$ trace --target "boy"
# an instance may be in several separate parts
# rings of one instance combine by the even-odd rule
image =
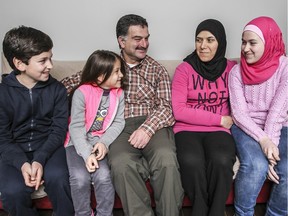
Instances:
[[[69,178],[64,147],[63,144],[67,129],[68,109],[66,91],[63,85],[61,84],[49,74],[53,66],[51,61],[53,43],[50,37],[44,33],[36,29],[30,27],[20,26],[7,32],[3,41],[3,51],[6,58],[13,71],[3,79],[0,85],[0,117],[1,121],[0,128],[0,186],[1,198],[4,210],[11,215],[31,216],[38,215],[36,209],[32,207],[31,194],[34,190],[38,190],[39,186],[44,184],[46,192],[53,205],[54,215],[59,216],[70,216],[74,214],[73,206],[70,193]]]

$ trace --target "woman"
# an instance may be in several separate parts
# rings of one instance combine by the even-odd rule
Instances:
[[[226,36],[224,26],[218,21],[211,18],[200,23],[196,30],[195,44],[196,48],[194,52],[186,57],[183,62],[176,69],[172,84],[172,103],[173,111],[176,121],[174,128],[177,151],[177,155],[180,167],[183,188],[189,197],[192,203],[192,216],[201,216],[224,215],[225,207],[225,203],[231,187],[233,174],[233,165],[235,161],[235,145],[229,129],[233,123],[230,113],[228,95],[228,75],[231,69],[236,63],[225,59],[226,45]]]
[[[282,32],[274,20],[269,17],[258,17],[249,22],[245,27],[242,34],[241,57],[241,63],[234,67],[229,76],[229,85],[232,115],[236,125],[232,127],[232,133],[235,139],[237,152],[240,162],[240,168],[237,174],[235,182],[235,207],[236,215],[253,216],[256,199],[267,176],[274,184],[267,207],[266,216],[287,216],[287,104],[287,89],[288,59],[285,55],[285,47],[282,36]]]

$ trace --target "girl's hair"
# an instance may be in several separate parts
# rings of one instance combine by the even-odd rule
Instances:
[[[84,84],[101,85],[101,84],[106,82],[109,78],[113,71],[114,65],[117,59],[118,60],[120,61],[121,68],[120,69],[122,73],[124,78],[126,73],[125,72],[125,64],[122,58],[117,54],[111,51],[105,50],[97,50],[92,53],[89,57],[83,69],[82,74],[80,85]],[[102,82],[98,82],[98,77],[102,76],[104,74],[104,78]],[[122,80],[121,87],[123,87],[124,82],[123,84],[124,79],[123,79]]]
[[[71,92],[69,96],[69,108],[71,108],[72,98],[75,91],[78,87],[84,84],[96,85],[98,86],[107,81],[111,75],[112,74],[115,62],[118,60],[120,61],[120,68],[121,72],[123,75],[123,77],[121,81],[121,88],[125,89],[125,85],[126,69],[124,60],[117,54],[111,51],[105,50],[96,50],[89,56],[87,61],[83,68],[81,77],[81,81],[79,85],[74,88]],[[104,74],[104,78],[102,82],[99,82],[98,78]]]

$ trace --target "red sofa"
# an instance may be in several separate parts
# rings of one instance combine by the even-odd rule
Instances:
[[[259,195],[257,199],[257,203],[266,203],[269,197],[270,192],[271,188],[271,182],[267,180],[263,186]],[[52,209],[52,205],[47,196],[46,197],[37,199],[33,199],[33,202],[36,208],[41,209]],[[233,204],[234,200],[234,191],[232,186],[230,193],[226,202],[227,206]],[[151,195],[151,204],[154,208],[155,204],[153,196],[153,191],[149,182],[148,180],[146,184],[146,185]],[[118,209],[123,207],[122,206],[121,202],[118,196],[116,195],[115,199],[114,208]],[[187,207],[191,206],[190,200],[186,195],[183,200],[183,207]],[[93,191],[92,193],[91,204],[94,209],[96,205],[95,195],[94,197]],[[0,207],[2,210],[2,204],[0,200]]]

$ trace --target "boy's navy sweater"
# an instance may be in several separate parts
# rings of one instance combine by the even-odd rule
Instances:
[[[67,94],[64,86],[54,78],[50,76],[47,82],[38,82],[31,90],[19,83],[16,77],[17,73],[14,71],[3,79],[0,85],[0,159],[2,163],[9,164],[20,170],[22,166],[25,162],[30,162],[26,153],[31,153],[33,157],[32,161],[36,161],[40,163],[44,166],[47,160],[53,153],[56,149],[63,145],[67,130],[68,114]]]

